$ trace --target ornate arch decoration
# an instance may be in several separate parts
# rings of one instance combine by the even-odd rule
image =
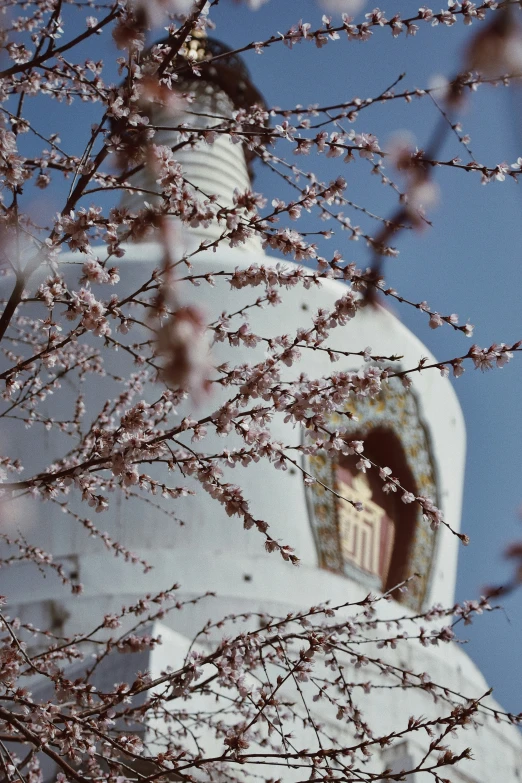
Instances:
[[[341,457],[334,461],[324,451],[308,457],[307,470],[319,481],[307,488],[310,516],[320,567],[350,577],[372,589],[387,589],[415,572],[419,576],[409,584],[409,590],[398,599],[414,610],[421,610],[427,592],[436,545],[436,533],[425,520],[418,504],[402,504],[400,492],[387,494],[382,491],[383,484],[373,469],[362,475],[355,467],[356,457]],[[438,502],[436,475],[427,430],[421,419],[418,403],[412,391],[406,390],[398,379],[391,379],[375,398],[351,399],[344,408],[355,416],[352,421],[341,413],[333,413],[328,424],[333,429],[350,427],[349,438],[365,440],[365,454],[376,463],[390,467],[403,486],[418,495],[424,495]],[[363,512],[357,512],[353,507],[324,488],[322,484],[349,498],[363,502]],[[358,551],[357,536],[366,542],[364,552]]]

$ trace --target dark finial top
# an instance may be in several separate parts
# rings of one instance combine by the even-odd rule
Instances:
[[[252,83],[249,71],[241,58],[221,42],[216,39],[207,37],[198,31],[194,31],[175,59],[171,67],[182,81],[190,82],[201,80],[214,85],[228,95],[236,108],[248,108],[255,104],[265,108],[265,102],[262,95]],[[166,45],[168,38],[158,42],[157,46]]]

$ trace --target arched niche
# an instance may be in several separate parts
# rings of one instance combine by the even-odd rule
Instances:
[[[409,584],[408,592],[397,595],[398,599],[414,610],[421,609],[427,592],[436,542],[436,534],[424,519],[419,504],[404,504],[401,499],[402,492],[385,493],[376,469],[371,469],[365,475],[356,469],[357,457],[339,455],[335,461],[324,452],[309,456],[306,468],[318,480],[307,490],[311,522],[317,549],[319,566],[350,577],[374,590],[386,590],[415,573],[419,576]],[[365,440],[365,455],[377,464],[391,468],[393,474],[408,491],[438,501],[436,479],[427,430],[422,422],[414,394],[404,388],[398,379],[392,379],[375,398],[349,400],[344,409],[355,417],[351,421],[341,412],[331,414],[328,429],[348,429],[347,438]],[[364,511],[358,512],[348,503],[322,487],[328,486],[343,497],[362,502]]]

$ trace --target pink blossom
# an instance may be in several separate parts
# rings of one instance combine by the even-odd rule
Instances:
[[[208,390],[209,363],[208,346],[205,336],[206,325],[201,311],[191,306],[185,306],[172,313],[159,330],[157,336],[157,352],[164,359],[162,374],[168,386],[184,389],[195,395],[196,400]]]

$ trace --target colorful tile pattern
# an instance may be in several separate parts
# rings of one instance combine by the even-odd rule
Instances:
[[[405,390],[398,379],[391,379],[377,397],[365,399],[358,398],[350,401],[345,408],[357,417],[357,421],[349,424],[349,429],[363,438],[375,427],[391,430],[399,439],[403,448],[407,463],[415,480],[417,493],[438,502],[435,470],[431,453],[428,433],[421,419],[417,401],[412,391]],[[338,512],[339,499],[317,482],[307,489],[311,523],[317,548],[319,564],[322,568],[354,577],[353,567],[343,560],[339,531]],[[410,583],[409,590],[404,596],[403,602],[415,611],[420,610],[426,597],[436,542],[436,534],[425,520],[419,506],[412,545],[409,566],[410,573],[416,573],[420,576]],[[335,490],[335,463],[323,452],[307,458],[306,469],[323,484]],[[330,428],[347,430],[346,417],[336,412],[330,419]],[[361,571],[360,577],[362,582],[369,582]]]

